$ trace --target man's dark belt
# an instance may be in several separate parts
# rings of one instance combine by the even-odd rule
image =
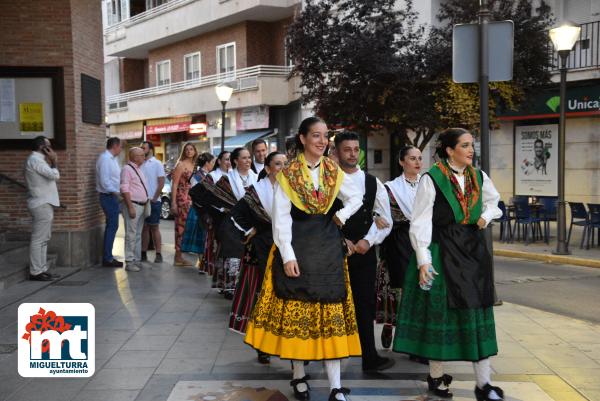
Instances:
[[[147,202],[140,202],[131,200],[133,201],[131,202],[141,206],[145,206]]]

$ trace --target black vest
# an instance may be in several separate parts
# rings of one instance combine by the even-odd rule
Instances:
[[[365,172],[365,192],[362,205],[359,210],[348,219],[342,229],[344,237],[354,242],[364,238],[368,232],[373,222],[373,209],[376,197],[377,189],[377,182],[375,177]]]

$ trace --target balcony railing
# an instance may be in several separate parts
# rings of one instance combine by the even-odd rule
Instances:
[[[567,61],[567,67],[570,69],[588,69],[600,67],[600,21],[581,24],[581,28],[580,37],[573,50],[570,54]],[[558,54],[554,49],[552,42],[549,40],[549,55],[551,62],[551,71],[558,71],[560,62]]]
[[[206,76],[195,79],[178,82],[124,93],[107,97],[106,102],[106,108],[108,112],[117,111],[127,108],[128,101],[141,98],[172,93],[226,83],[234,88],[234,92],[256,89],[258,89],[258,77],[275,77],[288,78],[293,67],[287,66],[259,65],[237,70],[231,72]]]
[[[165,13],[173,9],[180,7],[185,4],[193,2],[198,0],[170,0],[165,3],[133,16],[108,27],[104,31],[105,35],[115,31],[122,27],[130,26],[145,20],[153,18],[158,15]]]

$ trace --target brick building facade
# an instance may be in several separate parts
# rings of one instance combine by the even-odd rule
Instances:
[[[101,243],[102,219],[95,189],[95,159],[105,145],[105,126],[82,123],[81,73],[102,81],[103,77],[101,4],[96,1],[76,1],[58,0],[50,2],[38,0],[24,0],[17,2],[4,2],[0,16],[0,67],[62,67],[64,87],[65,148],[57,150],[61,178],[58,186],[61,203],[64,207],[56,210],[50,252],[57,253],[59,266],[88,266],[99,262],[99,247]],[[0,232],[7,238],[28,238],[31,220],[26,206],[26,190],[5,180],[0,183]],[[30,149],[7,149],[0,139],[0,173],[24,184],[23,165],[30,152]]]

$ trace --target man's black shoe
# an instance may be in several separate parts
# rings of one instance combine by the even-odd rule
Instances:
[[[123,263],[115,259],[111,260],[113,261],[103,261],[102,266],[105,267],[123,267]]]
[[[147,258],[147,253],[146,251],[142,251],[141,254],[141,261],[145,261],[149,260]]]
[[[363,371],[368,372],[376,372],[385,370],[390,368],[395,365],[395,360],[391,358],[383,357],[378,357],[376,363],[368,365],[363,365]]]
[[[37,275],[31,275],[30,273],[29,280],[34,281],[53,281],[54,279],[51,275],[45,272],[44,272]]]

